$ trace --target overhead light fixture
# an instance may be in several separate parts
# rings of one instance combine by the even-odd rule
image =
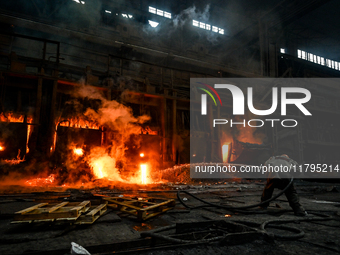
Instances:
[[[327,59],[323,57],[298,49],[297,52],[297,57],[314,63],[317,64],[340,71],[340,62],[335,61],[333,60]]]
[[[284,48],[280,48],[280,53],[285,54],[285,49]]]
[[[171,13],[167,12],[164,11],[164,17],[171,19]]]
[[[224,29],[214,26],[209,25],[211,24],[205,24],[207,23],[200,22],[196,20],[193,20],[193,26],[198,27],[202,29],[208,30],[216,33],[223,34],[224,34]]]
[[[133,15],[127,14],[122,13],[122,15],[124,18],[128,18],[132,19],[133,17]]]
[[[159,23],[154,21],[148,20],[148,21],[150,25],[150,26],[154,28],[158,26]]]
[[[153,7],[149,6],[149,12],[152,13],[156,14],[157,9]]]
[[[171,19],[171,13],[169,12],[164,11],[159,9],[157,9],[153,7],[149,6],[149,12],[155,14],[156,14],[160,16],[164,16],[163,17]]]
[[[111,11],[107,10],[105,10],[105,13],[111,14]]]

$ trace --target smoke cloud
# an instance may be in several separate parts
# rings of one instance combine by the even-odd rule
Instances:
[[[207,4],[202,12],[201,12],[195,8],[197,7],[194,5],[184,10],[179,14],[174,16],[173,23],[173,24],[175,28],[182,27],[188,22],[192,22],[193,19],[199,20],[200,21],[205,22],[209,20],[209,16],[210,4]]]

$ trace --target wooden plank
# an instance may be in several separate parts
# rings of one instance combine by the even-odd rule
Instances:
[[[14,214],[23,214],[27,213],[36,209],[44,206],[48,204],[49,203],[41,203],[36,205],[25,209],[17,212]]]
[[[106,207],[106,204],[102,204],[100,205],[93,210],[86,214],[87,215],[93,215],[97,214],[97,212],[102,210],[102,209]]]
[[[90,201],[83,201],[82,203],[75,207],[70,210],[80,210],[84,209],[84,206],[85,208],[88,204],[89,206],[88,207],[90,207],[91,206]]]
[[[31,214],[25,214],[23,215],[19,214],[14,216],[13,218],[15,221],[28,220],[35,220],[58,219],[77,218],[80,216],[80,215],[81,214],[76,211],[67,211],[69,212],[55,213],[49,213]]]
[[[91,224],[95,222],[99,217],[107,211],[107,204],[105,203],[106,204],[102,204],[94,208],[88,213],[85,215],[81,215],[77,220],[75,223],[76,224]]]
[[[140,208],[129,204],[123,203],[125,202],[120,202],[112,200],[108,200],[108,201],[121,206],[125,206],[133,209],[139,210]]]
[[[46,205],[49,203],[43,203],[26,209],[16,213],[14,216],[14,222],[23,221],[29,222],[32,221],[65,220],[75,220],[80,217],[81,213],[90,210],[90,201],[84,201],[81,203],[76,202],[74,203],[65,202],[58,204],[54,205],[51,207],[43,208],[39,208]],[[72,205],[70,206],[64,206],[66,205]]]
[[[154,209],[160,206],[167,205],[174,207],[175,205],[175,200],[171,199],[169,200],[168,200],[164,202],[157,204],[141,209],[141,210],[146,211]]]
[[[146,220],[157,215],[165,212],[173,208],[167,208],[162,211],[160,212],[151,213],[146,215],[143,219],[144,220]]]
[[[143,203],[152,205],[155,204],[155,203],[147,201],[144,201],[148,199],[146,199],[140,200],[127,198],[115,197],[111,197],[109,198],[104,198],[104,200],[112,201],[113,200],[119,202],[123,202],[122,200],[127,200],[125,201],[124,202],[125,203]]]
[[[59,204],[54,206],[48,210],[49,213],[53,212],[64,206],[68,204],[70,202],[64,202]]]
[[[144,200],[133,200],[126,198],[109,197],[111,198],[104,198],[110,203],[108,206],[119,210],[124,213],[126,213],[135,216],[139,220],[145,220],[152,217],[171,209],[175,206],[175,200],[173,199],[167,200],[155,198],[147,198]],[[161,200],[162,202],[157,203],[156,200]],[[154,202],[149,202],[148,200],[152,201]]]

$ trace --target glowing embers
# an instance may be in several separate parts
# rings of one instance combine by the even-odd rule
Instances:
[[[4,146],[0,144],[0,151],[4,151],[5,149],[5,147]]]
[[[141,184],[146,184],[148,183],[147,176],[147,165],[145,164],[141,164]]]
[[[227,163],[229,161],[231,148],[231,143],[227,143],[229,144],[224,144],[222,147],[222,151],[223,163]]]
[[[29,180],[28,180],[24,183],[30,186],[44,186],[53,185],[55,180],[55,176],[56,175],[52,174],[50,175],[46,178],[37,178]]]
[[[93,122],[89,121],[79,118],[70,118],[72,119],[65,120],[60,122],[59,124],[60,126],[69,127],[79,128],[88,129],[92,129],[99,130],[99,125]]]
[[[83,156],[84,152],[82,148],[75,148],[74,147],[73,152],[76,156]]]
[[[20,163],[25,161],[25,156],[23,156],[22,160],[20,157],[20,148],[18,151],[17,157],[13,159],[8,159],[2,160],[7,164],[12,165],[16,165]]]

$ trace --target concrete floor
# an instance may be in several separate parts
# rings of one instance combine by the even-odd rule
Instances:
[[[311,213],[320,212],[334,217],[331,221],[298,222],[301,217],[294,216],[284,195],[275,200],[264,214],[253,213],[247,214],[231,212],[225,209],[211,208],[202,208],[190,211],[185,209],[178,201],[174,209],[143,222],[139,222],[132,216],[110,209],[92,225],[80,226],[53,223],[11,224],[14,213],[43,201],[56,201],[60,194],[60,200],[83,200],[87,198],[98,199],[94,194],[134,196],[144,197],[148,196],[170,198],[176,198],[177,190],[186,190],[212,203],[236,206],[259,203],[264,181],[244,181],[220,183],[202,183],[193,185],[175,184],[160,187],[151,191],[143,190],[135,191],[106,190],[105,188],[83,191],[69,190],[65,192],[48,192],[1,195],[0,200],[0,254],[69,254],[72,241],[84,247],[93,254],[108,254],[114,252],[119,253],[116,243],[125,243],[128,247],[130,241],[141,240],[140,232],[187,221],[192,223],[210,220],[238,220],[259,223],[269,220],[293,219],[298,221],[284,225],[297,227],[305,232],[305,236],[298,240],[269,240],[261,238],[241,244],[234,245],[230,244],[226,245],[216,243],[179,247],[175,245],[159,250],[152,249],[132,251],[135,247],[129,247],[129,252],[121,254],[253,254],[335,254],[340,252],[340,194],[340,184],[299,181],[295,183],[303,206],[310,212],[310,217],[315,217]],[[182,198],[186,198],[186,202],[192,206],[201,205],[198,201],[182,193]],[[269,228],[267,232],[287,234],[289,232]],[[232,217],[225,218],[226,213]],[[136,241],[130,244],[135,245]]]

